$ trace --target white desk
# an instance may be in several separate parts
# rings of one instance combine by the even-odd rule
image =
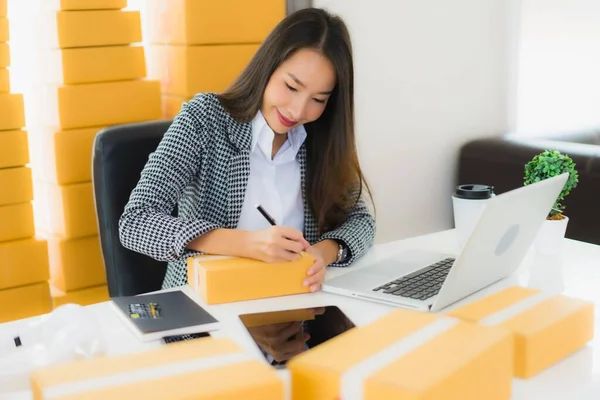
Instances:
[[[515,275],[489,287],[450,307],[445,311],[513,284],[531,286],[588,300],[600,306],[600,246],[567,240],[561,256],[550,260],[537,258],[531,251]],[[222,322],[223,329],[212,333],[214,337],[229,337],[248,349],[262,360],[261,354],[237,316],[246,313],[336,305],[358,326],[371,322],[391,311],[393,307],[320,292],[318,293],[288,296],[272,299],[266,299],[204,307]],[[600,399],[600,333],[583,349],[530,380],[514,379],[512,400],[567,399],[571,400],[590,399]],[[106,339],[106,352],[111,355],[137,352],[160,346],[161,342],[143,343],[138,342],[128,328],[122,324],[106,302],[88,307],[103,327],[102,337]],[[447,231],[376,246],[350,269],[367,267],[370,263],[409,248],[432,249],[444,252],[456,252],[454,231]],[[0,335],[13,332],[27,320],[22,320],[0,325]],[[17,399],[31,399],[30,392],[21,392],[4,398]],[[328,277],[338,276],[350,270],[329,268]],[[596,309],[596,328],[598,333],[600,309]]]

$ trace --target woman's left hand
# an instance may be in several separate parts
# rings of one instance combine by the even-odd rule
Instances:
[[[305,251],[308,253],[315,259],[315,261],[311,268],[307,271],[308,277],[304,281],[304,286],[309,286],[311,292],[315,292],[320,290],[322,284],[325,279],[326,273],[326,262],[324,261],[325,257],[321,248],[315,246],[311,246]]]

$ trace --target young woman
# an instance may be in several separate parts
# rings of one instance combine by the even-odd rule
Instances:
[[[320,9],[310,8],[300,10],[288,16],[276,26],[236,81],[226,92],[220,94],[206,93],[198,94],[183,106],[145,167],[120,220],[120,240],[125,247],[169,263],[163,286],[167,288],[187,284],[186,259],[196,254],[206,253],[245,257],[271,262],[294,260],[305,250],[316,259],[303,283],[313,291],[319,290],[324,279],[326,266],[347,266],[365,253],[372,244],[375,233],[375,224],[362,195],[369,192],[358,162],[354,137],[353,68],[352,51],[348,32],[342,20]],[[259,211],[258,204],[276,221],[272,226]]]

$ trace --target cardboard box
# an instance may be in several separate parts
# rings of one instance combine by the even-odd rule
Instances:
[[[93,145],[96,135],[103,127],[62,130],[57,131],[49,130],[34,131],[30,132],[33,161],[33,170],[35,179],[62,185],[92,181],[91,172]]]
[[[393,399],[419,399],[428,400],[469,399],[504,400],[510,398],[512,379],[512,339],[510,333],[504,330],[483,327],[453,318],[401,309],[397,309],[384,317],[368,325],[352,329],[290,360],[286,366],[291,373],[293,399],[343,399],[358,398],[366,400]]]
[[[0,289],[3,289],[47,281],[49,277],[48,262],[48,248],[46,240],[34,238],[29,239],[0,242]]]
[[[303,282],[307,277],[307,271],[314,263],[314,259],[308,253],[304,253],[298,261],[275,263],[269,263],[250,259],[221,256],[198,256],[188,258],[187,264],[188,282],[191,287],[198,292],[207,304],[215,304],[249,300],[310,292],[309,287],[303,286]]]
[[[10,66],[11,61],[10,52],[10,48],[8,43],[0,43],[0,68],[6,68]]]
[[[535,375],[583,347],[594,335],[594,304],[582,300],[541,292],[535,289],[519,287],[512,287],[448,313],[450,315],[485,326],[496,326],[505,328],[514,334],[514,373],[516,377],[527,378]]]
[[[187,399],[210,400],[214,399],[225,400],[253,399],[268,400],[284,400],[284,385],[274,369],[244,352],[238,346],[228,339],[201,338],[190,342],[175,343],[153,350],[120,356],[104,357],[59,365],[34,371],[31,376],[33,399],[39,400],[51,397],[57,400],[84,398],[89,400],[104,399],[160,399],[179,400]],[[86,384],[93,381],[94,385]]]
[[[0,222],[0,242],[22,239],[33,237],[35,233],[33,207],[31,203],[22,203],[18,204],[0,206]]]
[[[0,110],[3,110],[0,114],[0,131],[20,129],[25,126],[25,113],[24,108],[23,95],[21,94],[3,93],[5,94],[0,94]]]
[[[36,212],[38,216],[45,215],[44,219],[38,219],[38,225],[41,230],[58,236],[65,239],[81,238],[98,234],[98,230],[93,191],[91,182],[66,185],[58,185],[46,182],[34,181],[34,195],[36,199],[36,208],[43,207],[45,212]]]
[[[7,0],[0,0],[0,17],[6,17],[7,15]]]
[[[70,293],[71,291],[105,284],[106,280],[105,269],[98,236],[93,236],[77,239],[64,239],[54,235],[48,235],[48,246],[50,270],[50,283],[55,287],[61,291]]]
[[[0,42],[7,42],[10,40],[9,29],[9,22],[8,18],[4,17],[0,17]]]
[[[190,98],[200,92],[220,92],[229,87],[246,66],[259,47],[255,44],[243,44],[241,45],[206,46],[192,46],[158,45],[148,46],[148,74],[150,78],[160,80],[162,93],[172,95]]]
[[[127,0],[43,0],[43,4],[44,10],[65,11],[88,10],[110,10],[121,9],[127,7]]]
[[[67,84],[74,84],[104,82],[140,79],[146,77],[145,53],[143,46],[115,46],[80,48],[58,49],[51,50],[45,54],[47,70],[45,69],[44,78],[46,83]]]
[[[26,165],[29,161],[29,152],[27,132],[23,130],[14,130],[12,131],[0,131],[0,168],[14,167]]]
[[[0,304],[4,305],[0,310],[0,323],[36,316],[51,312],[51,300],[49,290],[49,286],[47,282],[41,282],[32,285],[22,286],[8,289],[0,290]]]
[[[9,70],[6,68],[0,68],[0,94],[10,92],[10,79]]]
[[[271,31],[286,15],[286,2],[281,0],[230,0],[226,1],[218,0],[147,0],[147,6],[148,30],[145,34],[148,41],[152,43],[190,44],[221,44],[258,43],[263,41]]]
[[[186,97],[178,96],[162,95],[162,115],[163,119],[173,119],[180,111],[184,103],[190,100]]]
[[[0,169],[0,206],[12,204],[29,202],[33,200],[33,185],[31,168],[27,167],[16,167],[12,168],[8,168]]]
[[[0,43],[0,68],[6,68],[10,66],[11,60],[10,51],[10,47],[8,43]]]
[[[142,80],[126,81],[76,85],[46,86],[44,106],[44,126],[54,127],[62,130],[69,129],[104,126],[161,119],[161,112],[160,86],[158,81]]]
[[[53,308],[59,307],[65,304],[76,304],[84,306],[95,304],[107,301],[110,299],[108,291],[107,284],[83,289],[66,292],[64,292],[52,286],[50,288]]]
[[[123,45],[141,42],[142,38],[140,11],[102,10],[94,10],[92,11],[60,11],[49,14],[48,23],[44,25],[46,29],[45,36],[45,47],[56,48],[67,48],[101,46]]]
[[[290,322],[315,320],[315,313],[310,309],[297,309],[295,310],[288,310],[267,312],[241,315],[240,318],[246,328],[283,323]]]

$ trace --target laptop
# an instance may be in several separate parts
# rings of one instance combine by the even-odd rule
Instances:
[[[469,238],[458,256],[421,250],[408,250],[372,265],[361,268],[324,282],[323,291],[416,310],[436,312],[510,275],[518,268],[534,241],[537,234],[568,179],[569,174],[565,173],[490,198]]]

